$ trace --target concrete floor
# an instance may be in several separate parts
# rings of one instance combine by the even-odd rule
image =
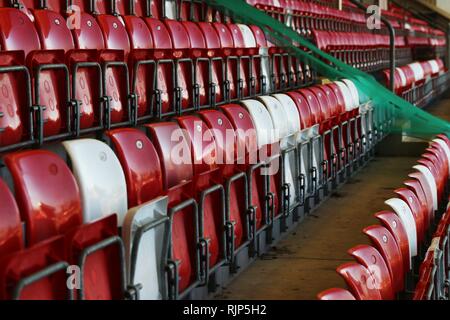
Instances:
[[[323,290],[333,287],[341,287],[345,288],[345,284],[335,270],[339,265],[352,260],[346,252],[355,245],[369,243],[360,230],[377,222],[373,214],[386,208],[384,201],[394,196],[393,191],[400,187],[418,157],[378,157],[356,176],[340,189],[291,233],[278,243],[269,254],[262,257],[235,279],[221,294],[216,296],[217,299],[271,299],[305,300],[316,299],[316,295]],[[450,94],[439,102],[435,103],[428,111],[445,119],[450,120]]]

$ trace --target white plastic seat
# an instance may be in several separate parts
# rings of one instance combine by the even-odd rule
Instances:
[[[161,220],[167,217],[168,196],[156,198],[152,201],[131,209],[128,212],[123,223],[122,232],[123,241],[124,240],[129,283],[141,284],[142,288],[139,292],[139,299],[144,300],[158,300],[164,298],[165,286],[164,261],[168,248],[164,247],[165,236],[168,231],[165,224],[163,223],[156,227],[146,230],[146,227],[157,220]]]
[[[417,165],[413,167],[415,169],[423,174],[429,187],[430,187],[432,195],[433,207],[433,208],[435,212],[438,208],[437,187],[436,181],[435,181],[434,177],[431,172],[428,168],[422,165]]]
[[[294,101],[288,95],[284,94],[274,94],[273,96],[278,100],[284,109],[288,119],[287,123],[288,127],[289,135],[294,135],[296,142],[299,142],[300,138],[301,127],[300,116],[298,110]]]
[[[287,114],[286,110],[280,100],[272,96],[262,96],[258,98],[265,106],[269,112],[273,123],[274,128],[279,134],[281,151],[297,145],[297,136],[299,124],[296,126],[290,123],[289,116],[295,116],[294,121],[299,121],[298,110],[296,114]],[[295,151],[287,153],[284,158],[284,181],[290,185],[290,202],[291,204],[295,202],[296,197],[299,193],[297,186],[297,175],[296,171],[297,167],[296,162],[297,161]],[[295,104],[294,106],[296,112]]]
[[[428,61],[431,67],[432,71],[433,74],[437,74],[441,71],[440,70],[439,66],[436,60],[432,60]]]
[[[423,80],[425,77],[424,71],[421,64],[417,62],[410,64],[409,66],[413,71],[416,83],[418,81],[419,81]]]
[[[353,82],[353,81],[347,79],[343,79],[342,81],[348,88],[350,92],[353,99],[353,109],[359,108],[360,104],[360,95],[356,86]]]
[[[344,82],[338,81],[335,82],[335,83],[339,88],[340,89],[344,99],[345,107],[345,108],[347,112],[352,111],[355,107],[356,103],[355,102],[352,94],[349,88],[349,87],[346,86]]]
[[[242,35],[243,35],[244,43],[246,48],[254,48],[257,46],[256,41],[256,40],[253,33],[250,28],[246,25],[242,24],[237,24],[237,25],[241,31]]]
[[[406,87],[407,83],[407,79],[405,74],[401,68],[397,67],[396,70],[396,71],[398,74],[401,80],[401,88]]]
[[[125,177],[118,159],[110,147],[104,143],[100,141],[92,139],[81,139],[62,142],[68,154],[73,173],[79,185],[82,202],[83,212],[83,221],[86,223],[94,221],[112,214],[117,214],[119,227],[121,227],[127,211],[127,191]]]
[[[269,50],[267,46],[260,46],[259,49],[259,53],[261,64],[261,76],[264,76],[266,80],[265,85],[266,89],[265,87],[266,92],[271,92],[271,80],[270,63]],[[256,37],[259,37],[263,31],[259,28],[258,28],[253,31],[253,35],[256,42]],[[244,34],[245,30],[241,32]]]
[[[162,3],[164,3],[165,9],[165,18],[172,19],[177,19],[177,1],[173,0],[166,0]]]
[[[392,198],[384,202],[392,208],[401,220],[405,228],[408,238],[410,254],[411,259],[417,255],[417,229],[413,214],[410,209],[407,203],[400,199],[396,198]]]
[[[279,137],[275,136],[275,132],[272,120],[268,111],[262,103],[256,100],[250,99],[246,100],[243,100],[242,103],[249,113],[255,126],[256,132],[257,141],[258,149],[260,149],[267,145],[270,145],[274,143],[279,141]]]

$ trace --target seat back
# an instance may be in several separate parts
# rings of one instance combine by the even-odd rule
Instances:
[[[242,101],[242,105],[246,108],[251,117],[253,123],[255,127],[257,136],[257,141],[258,149],[261,149],[265,147],[270,146],[278,141],[279,137],[275,133],[273,122],[269,112],[262,103],[256,100],[249,100],[251,99]]]
[[[403,269],[403,260],[399,245],[397,243],[393,235],[385,227],[376,225],[365,228],[363,231],[369,238],[372,244],[378,251],[382,255],[387,266],[392,283],[393,292],[396,293],[403,291],[404,287],[404,275],[406,270]]]
[[[337,273],[342,276],[345,281],[351,290],[356,299],[361,300],[380,300],[382,299],[380,291],[375,285],[376,281],[372,275],[367,268],[358,263],[348,263],[343,265],[342,265],[336,269]]]
[[[236,140],[235,157],[239,164],[246,164],[244,163],[257,164],[257,159],[256,155],[258,147],[257,134],[253,120],[249,112],[241,106],[236,104],[228,104],[221,107],[221,109],[230,121],[236,134]],[[249,159],[251,157],[254,159]]]
[[[306,98],[301,94],[299,92],[293,91],[289,91],[291,92],[287,92],[287,93],[295,103],[299,114],[301,126],[302,129],[305,129],[310,128],[313,124],[313,117],[312,117],[310,108]]]
[[[428,168],[423,165],[417,165],[413,167],[415,169],[423,175],[422,179],[424,183],[428,185],[428,187],[431,191],[433,207],[433,208],[435,212],[438,208],[438,203],[437,186],[436,181],[431,172],[429,168]]]
[[[181,184],[192,181],[193,175],[191,149],[181,129],[176,123],[170,122],[164,122],[166,123],[153,124],[146,126],[148,128],[150,137],[154,144],[158,153],[162,167],[164,190],[168,190]]]
[[[127,184],[128,207],[133,208],[163,195],[163,182],[161,168],[161,164],[157,152],[155,148],[145,133],[137,129],[128,128],[111,130],[106,133],[117,156],[122,166]]]
[[[13,66],[21,69],[17,72],[0,72],[0,80],[6,93],[0,96],[0,104],[8,106],[8,112],[2,112],[0,116],[0,148],[10,148],[19,143],[32,143],[34,139],[31,129],[32,121],[31,107],[32,103],[31,98],[31,80],[28,70],[25,66],[25,61],[23,52],[8,52],[4,51],[0,53],[0,68]]]
[[[407,232],[401,220],[398,215],[392,212],[388,211],[382,211],[375,214],[375,216],[389,232],[393,235],[402,255],[403,267],[403,273],[407,272],[411,268],[410,257],[410,253],[408,237]]]
[[[113,214],[117,214],[118,225],[122,226],[123,220],[127,211],[127,190],[125,177],[120,163],[117,157],[109,146],[102,142],[92,139],[81,139],[62,142],[67,153],[73,173],[78,183],[81,195],[83,212],[83,221],[86,223],[100,219]]]
[[[425,221],[426,217],[422,211],[420,202],[414,192],[409,189],[405,188],[401,188],[394,191],[398,196],[402,200],[407,203],[413,215],[416,224],[417,230],[417,236],[418,244],[422,243],[426,232],[425,225],[426,227]]]
[[[384,202],[386,203],[400,218],[404,226],[407,233],[409,243],[410,253],[410,262],[417,254],[417,229],[413,214],[407,203],[400,199],[396,198],[392,198]]]
[[[176,81],[177,77],[174,63],[158,63],[156,85],[154,89],[159,90],[160,94],[159,101],[160,99],[160,106],[155,106],[161,110],[155,110],[163,115],[175,112],[175,106],[174,93],[176,85]],[[158,54],[162,56],[160,58],[172,59],[173,55],[171,54],[173,46],[172,40],[169,32],[166,26],[162,21],[152,18],[144,18],[146,23],[152,36],[154,48],[163,49]]]
[[[391,279],[391,275],[384,259],[380,253],[374,247],[365,245],[360,245],[349,249],[348,253],[355,258],[357,262],[366,267],[375,280],[375,288],[379,289],[381,296],[383,300],[395,300],[395,294],[392,281]]]
[[[69,230],[80,225],[82,221],[80,194],[76,181],[66,163],[58,156],[52,152],[41,150],[34,150],[8,154],[5,158],[5,163],[10,171],[13,178],[16,196],[22,217],[26,224],[26,234],[27,242],[30,246],[54,236],[64,234]],[[43,185],[42,181],[47,181]]]
[[[419,181],[415,179],[411,179],[404,182],[405,186],[409,188],[408,189],[412,191],[418,200],[418,203],[420,207],[420,215],[424,217],[423,224],[424,222],[424,229],[427,230],[430,223],[430,214],[426,196]]]
[[[23,50],[26,56],[32,51],[40,49],[40,41],[34,25],[30,19],[28,18],[26,14],[14,8],[0,8],[0,31],[2,35],[0,38],[0,42],[2,50],[12,51],[15,50]]]
[[[190,206],[170,215],[171,208],[175,207],[187,200],[194,198],[194,192],[192,182],[194,178],[193,171],[191,149],[189,144],[183,131],[176,122],[162,122],[145,125],[157,151],[162,165],[162,169],[164,189],[168,193],[169,199],[169,217],[172,222],[171,252],[169,253],[169,257],[174,260],[180,260],[180,264],[178,268],[178,273],[179,277],[178,282],[179,293],[183,292],[195,281],[197,273],[196,267],[198,232],[195,227],[197,217]]]
[[[425,195],[426,201],[427,202],[428,214],[430,221],[435,218],[434,217],[434,210],[435,212],[434,199],[433,194],[432,187],[430,187],[430,183],[426,178],[426,176],[421,172],[418,171],[411,173],[407,176],[419,182],[420,185]]]

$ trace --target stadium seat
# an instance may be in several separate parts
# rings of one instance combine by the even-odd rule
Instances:
[[[204,121],[200,118],[193,115],[179,117],[176,119],[181,129],[183,130],[191,149],[193,171],[194,175],[194,193],[199,206],[199,237],[207,241],[206,254],[209,259],[206,263],[205,269],[202,269],[206,278],[205,282],[207,285],[209,275],[226,262],[227,254],[226,232],[224,228],[227,223],[225,209],[225,191],[223,186],[220,182],[220,172],[218,164],[217,151],[216,143],[214,137]]]
[[[144,300],[150,300],[166,298],[165,285],[165,271],[163,266],[165,266],[168,247],[168,238],[169,229],[167,211],[168,201],[166,196],[164,196],[161,166],[158,155],[153,145],[143,131],[130,128],[109,130],[106,135],[120,162],[124,172],[127,186],[128,204],[129,209],[123,222],[122,235],[124,241],[128,275],[130,283],[140,284],[141,288],[138,293],[138,298]]]
[[[225,79],[225,73],[226,69],[225,65],[226,57],[223,50],[221,50],[221,41],[212,23],[206,22],[197,22],[198,26],[203,34],[207,51],[207,54],[210,59],[211,80],[210,81],[211,89],[211,106],[215,106],[219,104],[224,104],[226,96]]]
[[[259,161],[258,154],[259,144],[258,133],[251,115],[244,107],[234,104],[229,104],[221,107],[221,109],[231,122],[236,134],[237,158],[238,168],[247,174],[248,188],[248,208],[251,219],[251,228],[248,228],[252,235],[248,237],[253,239],[253,254],[257,249],[257,235],[267,227],[268,212],[273,209],[273,205],[277,204],[275,203],[273,195],[265,182],[265,177],[262,171],[264,162]]]
[[[357,300],[381,300],[382,298],[380,290],[376,286],[376,280],[367,268],[358,263],[347,263],[340,266],[336,269],[337,273],[344,279],[350,289],[350,290]]]
[[[289,102],[290,98],[281,94],[273,96],[261,96],[257,98],[266,107],[269,112],[274,128],[277,132],[280,143],[280,157],[278,161],[279,169],[280,173],[275,181],[278,181],[278,188],[281,199],[280,200],[281,209],[284,215],[288,216],[292,210],[296,208],[298,204],[299,192],[297,167],[298,161],[297,157],[296,140],[297,129],[299,124],[298,112],[295,106],[291,104],[289,109]],[[290,125],[291,118],[296,125]]]
[[[398,293],[404,291],[404,275],[406,270],[404,270],[402,254],[399,246],[394,237],[389,230],[382,226],[374,225],[376,226],[370,226],[364,229],[362,232],[368,236],[372,244],[379,252],[383,257],[386,264],[389,270],[389,273],[392,280],[392,285],[394,293]]]
[[[175,122],[163,122],[145,125],[146,130],[156,149],[161,162],[164,192],[169,196],[168,215],[172,223],[171,236],[171,249],[168,256],[168,295],[170,299],[182,298],[188,295],[192,289],[196,287],[204,281],[201,277],[201,271],[196,259],[199,259],[203,265],[208,259],[205,253],[207,243],[205,239],[200,239],[199,230],[195,227],[199,220],[199,208],[194,193],[192,160],[191,149],[182,130]]]
[[[118,216],[118,225],[121,227],[128,208],[127,203],[127,190],[125,178],[122,168],[118,159],[110,147],[104,143],[93,139],[80,139],[78,140],[64,141],[63,145],[68,155],[71,167],[80,189],[83,211],[83,221],[87,223],[114,213]]]
[[[207,125],[216,142],[218,164],[221,171],[221,182],[225,189],[226,200],[225,205],[227,235],[228,241],[227,246],[228,260],[233,261],[234,257],[242,247],[248,244],[251,239],[252,231],[250,230],[252,222],[254,218],[254,212],[248,209],[248,184],[247,175],[238,169],[239,157],[237,139],[234,129],[229,119],[224,114],[217,110],[206,110],[198,112],[200,116]]]
[[[381,296],[382,300],[395,300],[395,295],[391,275],[384,259],[378,251],[373,247],[365,245],[359,245],[348,250],[348,252],[357,262],[366,267],[369,272],[375,280],[374,284],[373,284],[375,288],[379,289]]]
[[[420,201],[417,197],[414,192],[406,188],[401,188],[394,191],[399,198],[408,204],[410,210],[414,218],[417,230],[417,244],[420,246],[424,239],[426,232],[426,228],[425,230],[426,225],[425,221],[427,217],[421,208]]]
[[[406,202],[397,198],[393,198],[386,201],[385,200],[385,204],[389,206],[399,217],[407,233],[409,243],[410,255],[410,262],[418,254],[417,233],[417,228],[415,220],[410,208]]]
[[[270,167],[265,169],[265,173],[268,177],[268,189],[273,198],[273,203],[268,204],[268,211],[267,215],[268,223],[271,224],[276,216],[279,218],[280,210],[280,200],[281,200],[279,192],[280,179],[279,152],[280,152],[278,143],[280,138],[275,129],[270,113],[263,103],[256,100],[248,99],[250,100],[243,100],[242,104],[247,110],[250,115],[256,131],[258,150],[258,162],[270,163]],[[261,221],[257,221],[258,229],[261,225]]]
[[[51,152],[41,150],[11,153],[5,157],[5,163],[11,173],[14,183],[16,195],[22,218],[25,222],[26,230],[26,244],[30,246],[57,235],[62,235],[81,224],[81,205],[79,189],[72,174],[63,160]],[[41,185],[41,181],[48,181],[47,188]]]
[[[382,211],[375,214],[375,216],[381,223],[392,235],[394,237],[402,255],[403,267],[404,274],[412,268],[410,254],[408,235],[406,230],[401,220],[398,215],[392,212],[388,211]]]

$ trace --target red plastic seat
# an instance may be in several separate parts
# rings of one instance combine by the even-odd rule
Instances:
[[[172,251],[169,257],[169,263],[171,270],[168,275],[170,283],[169,294],[172,298],[188,294],[189,289],[200,284],[200,270],[196,270],[199,240],[198,230],[194,227],[198,217],[198,207],[194,197],[193,173],[191,149],[181,128],[175,122],[162,122],[145,126],[157,151],[162,167],[163,187],[169,198],[169,216],[172,221]]]
[[[222,183],[225,187],[226,201],[226,209],[227,219],[230,223],[229,227],[232,229],[234,240],[234,245],[233,250],[240,247],[248,237],[249,223],[251,218],[248,214],[246,201],[247,197],[246,193],[248,189],[245,188],[247,181],[245,173],[240,171],[237,166],[238,162],[237,144],[236,137],[233,126],[226,116],[226,115],[216,110],[206,110],[198,112],[200,116],[209,128],[215,140],[218,154],[217,156],[221,169]],[[229,253],[233,256],[233,251]]]
[[[235,48],[234,40],[232,35],[228,27],[222,23],[216,22],[212,24],[216,31],[220,41],[220,45],[222,50],[223,56],[226,57],[226,64],[225,81],[226,85],[225,92],[225,100],[230,101],[234,101],[238,99],[240,94],[238,74],[238,69],[240,68],[238,56],[236,55]]]
[[[221,42],[219,37],[212,23],[206,22],[197,22],[198,25],[204,37],[207,50],[207,53],[211,60],[211,85],[214,85],[214,92],[212,92],[212,100],[211,102],[212,106],[224,102],[225,98],[225,67],[224,63],[226,58],[223,51],[221,49]]]
[[[425,217],[424,218],[424,230],[428,230],[430,222],[429,211],[429,209],[426,196],[423,190],[419,181],[414,179],[415,180],[408,180],[404,182],[405,186],[414,193],[419,201],[420,209],[420,215]]]
[[[194,66],[192,62],[190,53],[193,53],[190,35],[181,22],[174,20],[164,20],[163,22],[165,25],[170,36],[172,44],[172,59],[174,59],[176,64],[176,71],[177,95],[175,101],[177,113],[181,113],[183,112],[195,110],[194,99],[194,71]],[[199,40],[201,41],[204,48],[204,39]],[[203,37],[199,32],[198,36]]]
[[[416,225],[417,231],[417,235],[418,243],[422,243],[424,239],[426,231],[425,227],[426,225],[425,221],[427,217],[423,213],[421,209],[420,201],[417,197],[415,193],[409,189],[405,188],[401,188],[394,191],[399,197],[401,199],[406,202],[409,206],[414,217]]]
[[[302,129],[310,128],[314,123],[314,116],[311,115],[311,111],[307,99],[301,93],[294,91],[290,91],[286,93],[293,99],[296,104],[300,116],[301,128]]]
[[[376,281],[372,275],[367,268],[358,263],[348,263],[343,265],[342,265],[336,269],[337,273],[342,276],[351,290],[352,294],[354,295],[357,300],[382,300],[380,290],[375,287]]]
[[[251,117],[246,109],[238,105],[230,104],[221,107],[221,109],[228,118],[233,126],[236,134],[237,144],[237,159],[240,169],[245,172],[250,172],[247,177],[248,181],[249,206],[255,213],[255,230],[260,229],[264,224],[266,194],[262,187],[260,171],[255,167],[258,163],[257,154],[256,130]]]
[[[210,59],[211,53],[206,49],[208,49],[204,33],[198,24],[190,21],[185,21],[181,23],[186,30],[189,37],[191,50],[190,52],[190,56],[193,60],[194,68],[195,68],[194,81],[195,88],[193,98],[193,105],[198,109],[203,108],[214,107],[213,102],[215,101],[212,97],[214,93],[212,90],[213,86],[212,75],[210,72]],[[216,88],[215,84],[213,88]]]
[[[375,280],[374,287],[380,291],[381,296],[383,300],[395,300],[395,294],[392,281],[391,279],[391,275],[384,259],[378,251],[373,247],[365,245],[360,245],[349,249],[348,253],[355,258],[357,262],[366,267]]]
[[[420,185],[424,194],[425,194],[426,203],[428,208],[428,213],[427,215],[429,219],[429,225],[431,224],[433,219],[434,219],[434,211],[433,196],[432,191],[423,174],[422,174],[418,172],[414,172],[407,175],[411,178],[419,182]]]
[[[392,282],[392,286],[394,293],[402,292],[404,288],[404,275],[407,270],[404,270],[402,253],[401,254],[400,248],[392,234],[384,227],[377,225],[366,227],[363,231],[369,238],[372,244],[380,253],[383,257],[389,270],[389,272]]]
[[[200,233],[200,237],[209,240],[208,247],[209,267],[212,268],[225,262],[226,245],[223,240],[225,238],[223,227],[226,223],[225,210],[225,191],[223,187],[220,183],[220,173],[217,161],[217,149],[214,137],[204,121],[203,122],[198,116],[188,116],[178,117],[177,120],[181,128],[185,130],[186,139],[190,145],[191,151],[194,176],[194,190],[200,210],[199,213],[199,218],[203,227]]]
[[[395,240],[399,247],[401,254],[402,252],[403,270],[404,272],[408,272],[411,268],[410,261],[409,246],[408,237],[405,229],[399,217],[395,213],[387,211],[383,211],[375,214],[375,216],[381,223],[393,236]]]
[[[63,160],[54,154],[47,151],[36,151],[20,152],[9,154],[5,157],[5,162],[13,177],[17,199],[22,218],[26,224],[26,236],[28,245],[32,245],[56,235],[63,235],[69,230],[80,225],[82,221],[80,195],[75,179]],[[48,181],[44,186],[41,181]],[[49,168],[43,171],[42,168]]]
[[[333,288],[324,291],[318,294],[318,300],[335,300],[335,301],[339,300],[348,301],[352,300],[356,300],[354,296],[348,291],[344,289],[337,288]]]
[[[31,95],[31,80],[28,70],[25,66],[25,58],[22,52],[10,52],[2,51],[0,54],[0,71],[4,68],[14,67],[18,71],[14,72],[0,72],[0,80],[4,85],[4,89],[7,95],[0,96],[0,103],[9,107],[6,113],[5,110],[0,111],[0,150],[7,151],[17,147],[29,145],[34,142],[34,135],[32,130]]]
[[[116,129],[106,132],[106,136],[110,139],[111,143],[122,166],[127,184],[128,207],[133,208],[154,199],[159,196],[163,195],[163,185],[160,161],[157,152],[155,148],[145,133],[137,129],[127,128]]]

